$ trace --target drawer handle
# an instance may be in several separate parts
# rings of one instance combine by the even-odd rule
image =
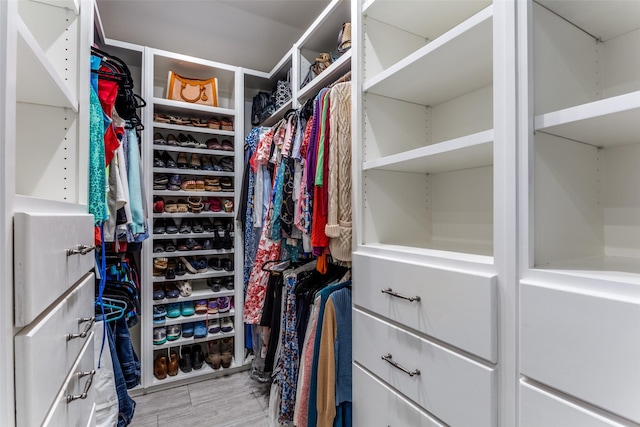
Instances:
[[[381,356],[381,358],[396,368],[406,373],[411,377],[422,374],[418,371],[420,370],[416,369],[413,371],[411,371],[396,362],[392,360],[392,356],[389,352],[387,355]]]
[[[66,251],[66,255],[68,256],[80,254],[81,255],[85,255],[96,249],[95,245],[88,246],[86,245],[80,244],[74,249],[67,249]]]
[[[78,378],[81,378],[85,376],[89,376],[89,377],[85,385],[84,390],[80,395],[67,395],[66,400],[68,404],[75,400],[81,399],[83,400],[87,398],[89,390],[92,384],[93,378],[96,372],[95,370],[90,370],[92,371],[80,372],[77,373]]]
[[[69,341],[73,339],[80,338],[86,338],[92,328],[94,323],[95,323],[95,317],[92,317],[88,318],[79,318],[77,323],[81,324],[87,322],[89,322],[84,331],[80,333],[71,334],[67,334],[66,336],[66,340]]]
[[[410,297],[396,293],[390,288],[385,288],[387,289],[382,289],[381,292],[392,296],[395,297],[407,300],[411,302],[418,302],[422,301],[420,296]]]

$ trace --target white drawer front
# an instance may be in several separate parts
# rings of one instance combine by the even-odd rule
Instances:
[[[583,408],[552,394],[534,387],[528,384],[521,383],[520,388],[520,427],[615,427],[623,427],[623,425]]]
[[[38,322],[24,329],[15,337],[16,371],[16,399],[18,411],[17,415],[20,425],[29,426],[39,425],[44,417],[60,387],[83,346],[87,341],[89,335],[68,340],[66,334],[80,334],[90,327],[91,321],[79,323],[81,318],[92,318],[94,314],[94,293],[95,282],[94,275],[90,274],[85,280]]]
[[[354,304],[363,307],[376,313],[479,356],[494,363],[497,361],[496,327],[497,321],[495,293],[497,280],[495,276],[484,276],[434,268],[419,264],[389,260],[377,257],[360,255],[355,253],[353,257]],[[389,288],[401,295],[409,297],[420,297],[419,301],[410,301],[381,292]]]
[[[358,427],[446,427],[392,390],[358,366],[353,366],[353,426]]]
[[[521,371],[524,375],[611,412],[640,423],[640,303],[631,301],[624,301],[523,283],[521,287],[521,351]]]
[[[91,332],[90,337],[72,368],[64,383],[42,425],[52,427],[86,427],[90,425],[95,425],[95,395],[93,387],[93,376],[95,372],[93,332]],[[82,395],[86,390],[86,395]]]
[[[67,255],[67,249],[74,249],[81,245],[92,246],[94,241],[93,226],[93,216],[88,214],[47,214],[15,213],[14,221],[15,325],[24,326],[30,323],[44,310],[64,293],[94,266],[94,252],[89,252],[85,255]]]
[[[380,320],[354,308],[353,319],[353,359],[369,370],[430,413],[452,427],[462,426],[487,427],[496,425],[497,395],[495,369],[487,367]],[[392,360],[410,371],[419,370],[421,374],[411,376],[381,358],[388,354],[392,354]]]

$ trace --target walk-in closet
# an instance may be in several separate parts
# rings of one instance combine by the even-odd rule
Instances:
[[[0,426],[153,427],[194,424],[224,427],[371,427],[640,427],[640,26],[640,0],[198,0],[2,0],[0,4],[0,208]]]

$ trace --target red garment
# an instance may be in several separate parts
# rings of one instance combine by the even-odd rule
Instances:
[[[112,120],[112,113],[117,96],[119,87],[117,82],[104,79],[98,79],[98,95],[104,114]],[[105,153],[106,167],[110,164],[115,152],[120,144],[116,134],[112,123],[105,129],[104,141],[105,145]],[[111,70],[105,67],[99,69],[106,72],[110,72]]]

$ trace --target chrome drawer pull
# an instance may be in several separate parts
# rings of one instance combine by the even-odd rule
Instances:
[[[399,294],[395,292],[390,288],[385,288],[387,289],[382,289],[381,292],[392,296],[395,297],[407,300],[411,302],[415,302],[414,301],[418,302],[422,301],[420,296],[410,297]]]
[[[79,372],[75,375],[77,375],[79,379],[85,376],[90,376],[86,383],[84,389],[83,393],[79,395],[67,395],[66,400],[68,404],[75,400],[81,399],[83,400],[87,398],[89,390],[92,384],[93,378],[96,372],[95,370],[84,372]]]
[[[94,250],[95,250],[96,246],[94,245],[89,246],[80,244],[82,245],[80,245],[76,246],[78,247],[74,249],[67,249],[66,251],[66,255],[68,256],[80,254],[81,255],[85,255]]]
[[[406,368],[396,362],[392,360],[392,356],[389,352],[387,355],[381,356],[381,358],[396,368],[404,372],[410,376],[412,377],[418,375],[420,375],[420,371],[417,369],[413,370],[415,371],[410,371]]]
[[[84,331],[80,333],[72,334],[66,334],[66,340],[69,341],[73,339],[80,338],[86,338],[89,333],[95,322],[95,317],[92,317],[88,318],[79,318],[78,321],[79,324],[87,322],[89,322]]]

